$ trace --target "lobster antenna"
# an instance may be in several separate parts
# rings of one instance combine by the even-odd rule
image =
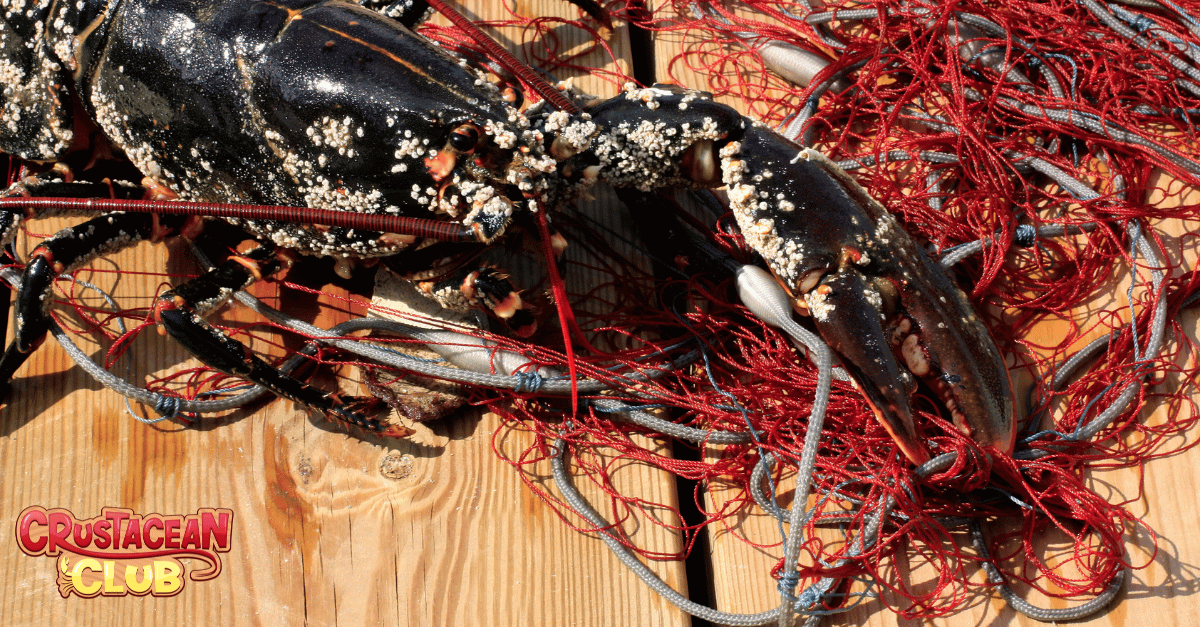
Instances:
[[[476,242],[478,238],[473,229],[454,222],[385,214],[367,214],[307,207],[229,204],[171,200],[167,201],[118,199],[0,197],[0,211],[25,211],[35,215],[46,210],[54,210],[81,213],[133,212],[302,223],[400,234],[448,242]]]
[[[475,24],[441,0],[427,0],[428,4],[465,32],[502,66],[506,70],[512,73],[557,109],[576,115],[582,111],[578,106],[557,89],[504,48]]]

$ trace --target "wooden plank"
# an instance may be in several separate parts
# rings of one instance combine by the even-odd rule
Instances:
[[[17,374],[13,395],[0,413],[0,522],[11,526],[26,506],[64,507],[82,519],[99,515],[103,507],[130,508],[138,513],[187,514],[204,507],[234,510],[233,546],[217,579],[188,583],[176,597],[61,598],[55,585],[55,562],[21,554],[11,531],[0,535],[0,554],[7,577],[0,587],[0,615],[6,625],[163,623],[181,625],[373,624],[382,625],[687,625],[686,617],[654,596],[594,537],[571,530],[521,482],[517,473],[493,453],[493,444],[512,453],[531,445],[526,433],[478,412],[418,428],[418,434],[402,442],[347,435],[279,399],[188,430],[170,422],[147,426],[127,417],[123,399],[93,383],[51,340]],[[112,269],[195,274],[181,245],[143,245],[96,263],[99,272],[83,273],[125,307],[148,307],[166,279],[160,275],[113,274]],[[254,290],[269,302],[324,327],[363,313],[363,306],[336,300],[347,291],[336,285],[313,285],[334,295],[317,299],[267,284]],[[197,365],[177,346],[147,333],[132,349],[130,379],[141,381]],[[674,502],[674,485],[665,475],[634,466],[618,473],[619,487],[658,502]],[[681,540],[657,526],[630,520],[625,529],[638,545],[660,552],[676,552]],[[687,589],[681,564],[653,562],[649,567],[676,589]],[[541,15],[576,13],[556,0],[518,3],[518,9]],[[501,4],[477,0],[461,3],[477,18],[495,17]],[[541,487],[553,492],[547,464],[528,470]],[[219,318],[222,323],[250,322],[252,317],[237,307]],[[620,31],[612,41],[621,58],[629,59],[627,37]],[[93,341],[84,350],[99,358],[105,348]],[[256,352],[280,354],[264,342],[254,342]],[[57,227],[39,221],[31,229],[50,233]],[[354,393],[353,372],[340,385]],[[560,37],[574,36],[566,26],[555,29]],[[140,416],[153,416],[146,407],[133,407]],[[505,43],[514,48],[521,35],[515,33]],[[584,485],[584,492],[596,502],[600,496]],[[319,382],[326,387],[336,382],[326,374]]]
[[[1132,571],[1132,581],[1109,609],[1094,618],[1072,624],[1105,627],[1139,622],[1136,617],[1150,617],[1164,625],[1191,624],[1200,609],[1200,597],[1194,594],[1194,578],[1190,573],[1191,556],[1200,555],[1200,541],[1193,529],[1200,513],[1192,499],[1178,496],[1194,494],[1200,483],[1195,468],[1197,453],[1191,452],[1145,463],[1144,469],[1092,472],[1088,483],[1113,503],[1136,497],[1141,482],[1142,498],[1128,508],[1158,535],[1158,553],[1154,554],[1154,540],[1142,529],[1127,529],[1126,546],[1128,560],[1146,568]],[[716,609],[738,613],[757,613],[780,606],[776,580],[769,575],[781,559],[780,528],[773,518],[756,510],[708,531],[712,592]],[[950,627],[972,625],[1042,625],[1011,610],[997,595],[977,594],[965,610],[943,618],[920,621],[903,619],[877,599],[822,621],[823,625],[869,625],[873,627],[926,624]],[[677,32],[662,32],[654,39],[657,80],[674,80],[684,85],[703,89],[708,80],[674,59],[679,51],[697,44]],[[1193,240],[1176,239],[1188,235],[1184,221],[1169,221],[1155,227],[1169,243],[1193,241],[1182,245],[1183,258],[1172,258],[1173,265],[1194,269],[1200,257]],[[1119,310],[1129,281],[1126,270],[1123,284],[1113,289],[1113,298],[1080,304],[1075,313],[1083,322],[1105,311]],[[906,564],[902,560],[891,568],[916,590],[932,584],[936,574],[931,567]],[[1200,314],[1193,308],[1180,314],[1179,326],[1193,346],[1200,337]],[[711,509],[741,494],[741,486],[711,485],[708,497]],[[1169,408],[1160,404],[1144,409],[1140,419],[1151,425],[1167,421]],[[1018,588],[1020,594],[1034,604],[1061,609],[1071,604]],[[1192,403],[1200,402],[1195,382],[1170,379],[1160,384],[1163,391],[1190,385]],[[1054,345],[1061,336],[1059,330],[1050,325],[1030,340]],[[1043,542],[1060,552],[1071,547],[1050,534]],[[748,114],[745,103],[731,96],[721,100]],[[780,487],[781,494],[791,496],[795,478],[787,478]],[[1198,202],[1200,191],[1193,190],[1189,196],[1175,201],[1182,205]],[[970,548],[967,533],[957,533],[957,545]],[[834,541],[839,537],[831,531],[820,536],[823,541]],[[1018,387],[1018,398],[1024,398],[1029,381]],[[971,581],[982,583],[986,578],[977,571]],[[988,529],[995,534],[1012,529]],[[751,544],[774,546],[764,550]],[[739,66],[730,70],[746,71]]]
[[[11,576],[0,587],[0,613],[6,624],[25,625],[168,621],[180,624],[478,624],[683,625],[688,619],[647,591],[595,538],[567,529],[492,451],[493,442],[510,453],[530,445],[527,435],[489,415],[474,414],[424,428],[406,443],[347,436],[279,400],[196,429],[143,425],[125,417],[123,401],[75,369],[59,348],[49,342],[19,374],[12,400],[0,410],[0,522],[11,525],[25,506],[65,507],[82,517],[96,516],[102,507],[127,507],[141,513],[191,513],[199,507],[227,507],[235,511],[234,550],[225,555],[225,571],[214,581],[188,584],[183,594],[168,598],[61,599],[55,587],[53,561],[20,554],[12,533],[0,534],[0,554]],[[1135,572],[1133,584],[1111,611],[1087,624],[1114,625],[1145,612],[1171,624],[1187,624],[1198,608],[1187,565],[1200,548],[1189,528],[1198,517],[1191,501],[1175,502],[1175,495],[1197,492],[1190,453],[1146,465],[1145,500],[1132,508],[1165,540],[1151,567]],[[779,555],[744,544],[736,534],[767,545],[778,537],[777,526],[760,515],[711,531],[713,590],[719,609],[755,613],[778,605],[774,582],[767,574]],[[143,246],[96,265],[101,269],[157,269],[182,275],[195,272],[181,246]],[[324,326],[361,314],[362,308],[265,287],[257,293]],[[145,338],[134,349],[133,380],[141,380],[195,365],[177,345]],[[148,306],[164,278],[94,272],[85,277],[115,295],[123,307]],[[962,613],[932,622],[941,625],[1031,623],[1014,615],[993,597],[981,597]],[[674,503],[674,486],[661,474],[634,468],[619,472],[620,488],[657,502]],[[626,529],[640,546],[663,552],[676,551],[680,540],[657,526],[628,523]],[[906,624],[876,601],[833,620],[832,624]],[[1136,492],[1138,475],[1129,471],[1094,476],[1095,483],[1111,486],[1111,501]],[[556,0],[512,4],[526,15],[574,14]],[[681,565],[653,562],[649,566],[676,589],[687,589]],[[499,17],[503,5],[478,1],[466,3],[478,20]],[[1143,534],[1130,537],[1130,559],[1148,561]],[[607,95],[614,87],[602,81],[583,82],[584,90]],[[1182,322],[1194,342],[1200,333],[1194,310]],[[552,490],[546,466],[536,466],[541,487]],[[248,323],[252,317],[235,310],[223,320]],[[623,32],[614,37],[620,55],[629,58]],[[518,50],[521,34],[506,31],[508,47]],[[929,574],[917,568],[903,576],[918,581]],[[573,37],[571,27],[556,27],[555,35]],[[325,284],[320,288],[340,296],[346,290]],[[254,348],[268,354],[280,353],[262,342]],[[582,38],[563,45],[569,50],[585,45]],[[100,343],[85,345],[95,355]]]
[[[1131,617],[1154,616],[1165,625],[1189,624],[1194,613],[1200,610],[1200,600],[1190,593],[1189,556],[1200,554],[1200,542],[1191,531],[1200,513],[1192,499],[1178,497],[1198,488],[1195,451],[1147,462],[1143,469],[1132,468],[1089,472],[1088,485],[1111,502],[1134,501],[1126,507],[1145,524],[1143,528],[1126,527],[1125,547],[1128,560],[1144,568],[1132,571],[1128,587],[1106,611],[1089,619],[1071,624],[1105,627],[1129,624]],[[710,534],[714,594],[718,608],[735,612],[757,612],[779,604],[774,579],[767,575],[781,557],[779,552],[752,547],[741,538],[760,544],[778,543],[780,530],[774,520],[757,510]],[[947,617],[922,622],[942,626],[993,624],[1039,625],[1043,624],[1016,613],[996,595],[976,594],[973,602],[962,611]],[[825,625],[868,625],[876,627],[911,624],[876,600],[826,620]],[[1107,296],[1081,305],[1075,312],[1083,322],[1103,312],[1120,311],[1128,277]],[[915,589],[933,585],[936,574],[930,566],[912,566],[900,561],[890,569],[892,577],[900,576]],[[1179,315],[1179,326],[1187,342],[1196,343],[1200,337],[1200,313],[1193,308]],[[1044,558],[1056,555],[1063,559],[1072,544],[1050,530],[1040,540]],[[1168,405],[1151,403],[1138,418],[1147,425],[1163,424],[1170,419]],[[1020,594],[1030,602],[1043,607],[1064,608],[1073,604],[1016,586]],[[1164,394],[1184,386],[1195,389],[1195,383],[1168,376],[1153,389]],[[1056,343],[1062,333],[1049,324],[1030,338],[1031,342]],[[1181,235],[1179,222],[1158,226],[1167,242]],[[738,492],[717,486],[709,497],[719,502]],[[972,553],[967,532],[954,533],[957,545]],[[1200,257],[1194,247],[1187,250],[1184,260],[1192,268]],[[1011,526],[993,525],[986,530],[990,535],[1015,531]],[[781,492],[788,496],[794,488],[794,478],[780,485]],[[985,579],[979,571],[971,575],[972,582],[982,583]],[[1030,384],[1018,385],[1018,398],[1022,398]],[[1166,352],[1175,349],[1180,340],[1169,340]],[[1189,434],[1176,445],[1194,441],[1195,434]],[[837,538],[831,532],[820,535],[826,542]],[[1145,528],[1157,533],[1157,555],[1154,541]],[[1191,402],[1200,401],[1200,393],[1192,391]]]

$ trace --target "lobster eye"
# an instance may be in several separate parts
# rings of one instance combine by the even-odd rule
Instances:
[[[479,127],[473,124],[462,124],[451,131],[449,138],[449,143],[452,148],[463,153],[472,153],[479,141],[481,135]]]

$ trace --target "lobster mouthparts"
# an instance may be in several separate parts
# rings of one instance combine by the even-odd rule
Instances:
[[[931,458],[916,431],[909,396],[916,384],[913,375],[928,383],[948,409],[956,426],[982,446],[1011,454],[1015,439],[1014,407],[1009,376],[1002,357],[969,302],[946,273],[861,186],[817,152],[805,149],[756,124],[739,140],[721,149],[722,168],[734,212],[748,245],[762,255],[769,268],[791,296],[794,309],[812,317],[820,334],[832,346],[905,456],[918,465]]]

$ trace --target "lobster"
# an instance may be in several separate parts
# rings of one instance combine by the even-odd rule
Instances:
[[[365,399],[328,393],[279,371],[203,320],[237,290],[287,268],[297,254],[377,261],[400,267],[436,242],[494,242],[517,225],[528,225],[549,209],[579,196],[597,181],[638,190],[726,187],[741,234],[788,294],[794,310],[811,317],[906,456],[918,465],[930,457],[915,428],[909,395],[920,377],[936,392],[960,428],[982,446],[1010,453],[1015,439],[1012,393],[1004,361],[964,294],[885,209],[832,163],[700,92],[672,86],[630,87],[607,101],[575,95],[581,113],[545,108],[522,111],[484,76],[409,29],[423,11],[392,9],[388,15],[341,0],[103,2],[43,0],[23,12],[9,12],[0,23],[0,72],[7,80],[0,102],[0,150],[32,162],[61,162],[79,146],[89,122],[145,176],[146,190],[121,188],[128,196],[149,193],[191,201],[315,207],[345,213],[395,217],[393,228],[365,229],[258,218],[228,218],[251,236],[249,248],[208,272],[160,295],[153,310],[158,325],[210,367],[241,377],[347,424],[395,435],[395,429],[371,417]],[[48,333],[48,293],[55,277],[100,256],[145,240],[197,235],[202,218],[114,212],[94,218],[43,241],[30,256],[16,300],[16,334],[0,361],[0,385],[5,386]],[[451,310],[485,309],[522,335],[536,323],[528,305],[499,269],[463,267],[421,284],[430,297]],[[12,185],[6,196],[88,195],[96,186],[73,182],[60,166]],[[31,211],[0,216],[5,243]]]

